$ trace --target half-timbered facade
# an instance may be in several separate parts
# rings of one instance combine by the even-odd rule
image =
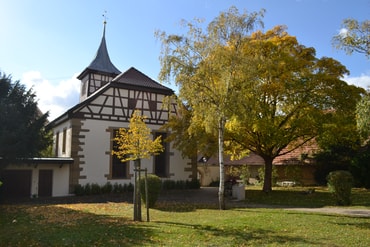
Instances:
[[[65,113],[50,123],[54,136],[54,151],[56,157],[71,157],[74,163],[70,165],[69,184],[71,194],[75,185],[84,185],[88,183],[96,183],[102,185],[108,182],[113,183],[133,183],[133,162],[122,162],[111,154],[116,145],[113,139],[117,130],[121,128],[127,128],[132,114],[135,110],[139,110],[147,117],[146,124],[152,131],[153,139],[160,135],[165,139],[168,133],[160,128],[168,121],[170,114],[176,114],[176,104],[171,103],[164,105],[164,99],[174,94],[173,90],[158,83],[133,67],[122,73],[114,66],[110,60],[106,46],[105,37],[105,25],[102,39],[95,58],[91,63],[78,77],[81,81],[80,102]],[[142,160],[142,167],[148,169],[149,173],[154,173],[164,179],[179,180],[186,180],[191,179],[191,171],[188,160],[183,159],[180,152],[173,149],[169,143],[164,142],[164,152],[147,160]]]

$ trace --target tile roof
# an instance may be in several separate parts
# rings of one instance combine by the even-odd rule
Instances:
[[[319,150],[319,148],[315,140],[310,140],[312,141],[306,143],[300,147],[290,152],[280,156],[276,157],[273,161],[273,165],[287,165],[308,164],[312,164],[313,160],[312,156]],[[249,155],[238,160],[231,160],[229,155],[224,155],[224,164],[227,165],[246,165],[244,164],[253,165],[264,165],[264,161],[262,157],[252,152]],[[199,159],[201,163],[204,163],[210,165],[218,165],[218,157],[214,156],[216,157],[211,157],[204,162]],[[283,152],[288,150],[286,148]]]
[[[112,80],[112,82],[116,82],[137,87],[143,87],[151,89],[156,89],[163,90],[167,91],[172,94],[173,90],[155,81],[132,66],[131,68],[127,70],[128,71],[122,73]]]

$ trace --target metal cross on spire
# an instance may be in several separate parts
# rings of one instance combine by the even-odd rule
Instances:
[[[104,19],[104,23],[103,21],[104,25],[107,23],[107,18],[108,20],[107,16],[107,12],[106,9],[102,15]]]

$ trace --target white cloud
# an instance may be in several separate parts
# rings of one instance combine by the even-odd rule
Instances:
[[[348,29],[344,28],[341,28],[339,32],[339,35],[344,38],[347,37],[348,33]]]
[[[78,103],[79,99],[80,81],[77,79],[75,74],[72,78],[66,80],[62,80],[56,83],[52,83],[48,80],[42,77],[41,73],[37,71],[31,71],[24,73],[21,82],[23,84],[28,88],[32,88],[36,95],[38,101],[38,105],[41,111],[45,113],[45,112],[49,111],[49,121],[53,120],[65,112],[70,108]]]
[[[368,74],[361,74],[361,75],[357,77],[352,77],[346,76],[342,79],[345,81],[349,84],[364,88],[365,89],[366,89],[370,88],[370,75]]]

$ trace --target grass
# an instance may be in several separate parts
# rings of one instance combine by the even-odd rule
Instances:
[[[0,246],[7,246],[370,246],[370,218],[366,218],[318,214],[287,210],[276,208],[255,208],[237,207],[222,211],[216,209],[217,205],[208,205],[173,203],[159,203],[156,208],[150,210],[151,222],[132,222],[132,204],[122,202],[104,203],[44,204],[30,204],[0,205]],[[287,205],[312,207],[333,206],[332,200],[325,189],[317,188],[315,193],[308,195],[302,195],[303,188],[288,188],[276,190],[267,196],[255,188],[248,188],[247,193],[248,203],[276,205]],[[355,190],[353,200],[356,208],[369,208],[370,198],[370,192],[365,190]],[[143,209],[143,220],[145,215]]]

